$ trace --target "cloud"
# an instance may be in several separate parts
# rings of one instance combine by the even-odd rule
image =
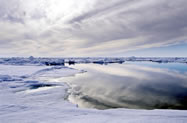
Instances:
[[[152,68],[141,64],[137,65],[129,64],[124,65],[126,66],[114,65],[107,66],[95,65],[81,65],[77,67],[83,69],[90,71],[85,73],[84,77],[80,76],[72,77],[64,78],[61,80],[69,82],[70,85],[76,82],[76,86],[73,86],[71,91],[70,98],[69,98],[71,102],[75,102],[81,107],[104,109],[111,108],[111,107],[120,108],[125,107],[132,108],[157,109],[165,107],[166,108],[176,108],[177,104],[181,109],[185,104],[185,96],[187,96],[183,94],[187,92],[186,87],[186,80],[187,78],[186,73],[181,74],[178,70],[174,71],[172,69],[168,69]],[[176,81],[180,81],[180,82],[176,84]],[[183,93],[181,99],[181,93]],[[172,91],[175,89],[177,91]]]
[[[16,55],[28,55],[45,56],[46,54],[50,56],[106,56],[115,55],[119,53],[122,54],[128,51],[154,47],[161,47],[175,44],[183,42],[186,42],[187,36],[186,37],[187,31],[187,1],[185,0],[172,1],[166,0],[152,0],[148,1],[144,0],[113,0],[103,1],[95,0],[91,1],[85,0],[78,1],[72,0],[67,1],[63,0],[60,1],[56,0],[32,0],[34,1],[26,0],[8,0],[4,1],[0,1],[0,24],[2,29],[0,31],[0,44],[1,42],[0,50],[2,53]],[[34,53],[32,49],[36,49]]]

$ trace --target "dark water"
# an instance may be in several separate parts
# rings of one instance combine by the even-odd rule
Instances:
[[[70,92],[69,100],[76,104],[80,107],[89,108],[105,109],[114,108],[121,108],[144,109],[187,109],[187,64],[168,63],[170,64],[162,64],[147,62],[127,62],[123,64],[96,65],[98,64],[78,64],[72,67],[77,69],[86,70],[87,72],[70,77],[64,77],[63,80],[67,82],[72,88]]]

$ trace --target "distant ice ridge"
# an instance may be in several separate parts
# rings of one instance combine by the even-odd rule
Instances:
[[[28,58],[15,57],[9,58],[0,58],[0,64],[4,64],[19,65],[38,65],[55,66],[62,66],[67,63],[71,65],[71,64],[80,63],[88,63],[103,64],[118,63],[122,63],[126,61],[145,61],[161,63],[173,63],[171,62],[180,63],[187,63],[187,58],[183,57],[122,57],[116,58],[110,57],[112,58],[106,57],[83,57],[65,58],[35,58],[32,56]]]

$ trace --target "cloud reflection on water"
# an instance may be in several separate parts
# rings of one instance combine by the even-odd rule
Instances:
[[[78,74],[74,77],[69,77],[61,78],[60,82],[61,81],[65,81],[69,83],[72,87],[71,91],[71,95],[69,97],[70,101],[77,104],[81,107],[92,108],[104,109],[113,108],[122,108],[153,109],[187,109],[187,106],[184,104],[187,104],[187,78],[186,73],[181,73],[177,71],[167,69],[155,68],[144,66],[137,65],[133,64],[111,64],[106,66],[91,64],[81,64],[79,65],[75,65],[74,68],[87,70],[85,71],[89,71],[83,74]]]

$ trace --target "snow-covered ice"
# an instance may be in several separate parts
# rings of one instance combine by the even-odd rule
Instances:
[[[187,111],[175,110],[146,110],[124,109],[111,109],[105,110],[89,109],[85,109],[79,108],[75,105],[70,103],[67,99],[68,93],[68,86],[63,82],[58,82],[53,79],[48,78],[56,78],[64,76],[71,76],[75,74],[83,72],[78,70],[62,66],[57,67],[47,66],[25,65],[5,65],[1,64],[0,67],[0,123],[187,123]]]
[[[103,64],[118,63],[122,63],[126,61],[145,61],[161,63],[173,63],[171,62],[180,63],[187,63],[187,58],[183,57],[148,57],[126,57],[114,58],[96,57],[83,57],[65,58],[35,58],[31,56],[32,57],[26,58],[15,57],[9,58],[0,58],[0,64],[23,65],[34,65],[32,64],[39,65],[63,65],[66,63],[72,64],[79,63],[88,63]]]

